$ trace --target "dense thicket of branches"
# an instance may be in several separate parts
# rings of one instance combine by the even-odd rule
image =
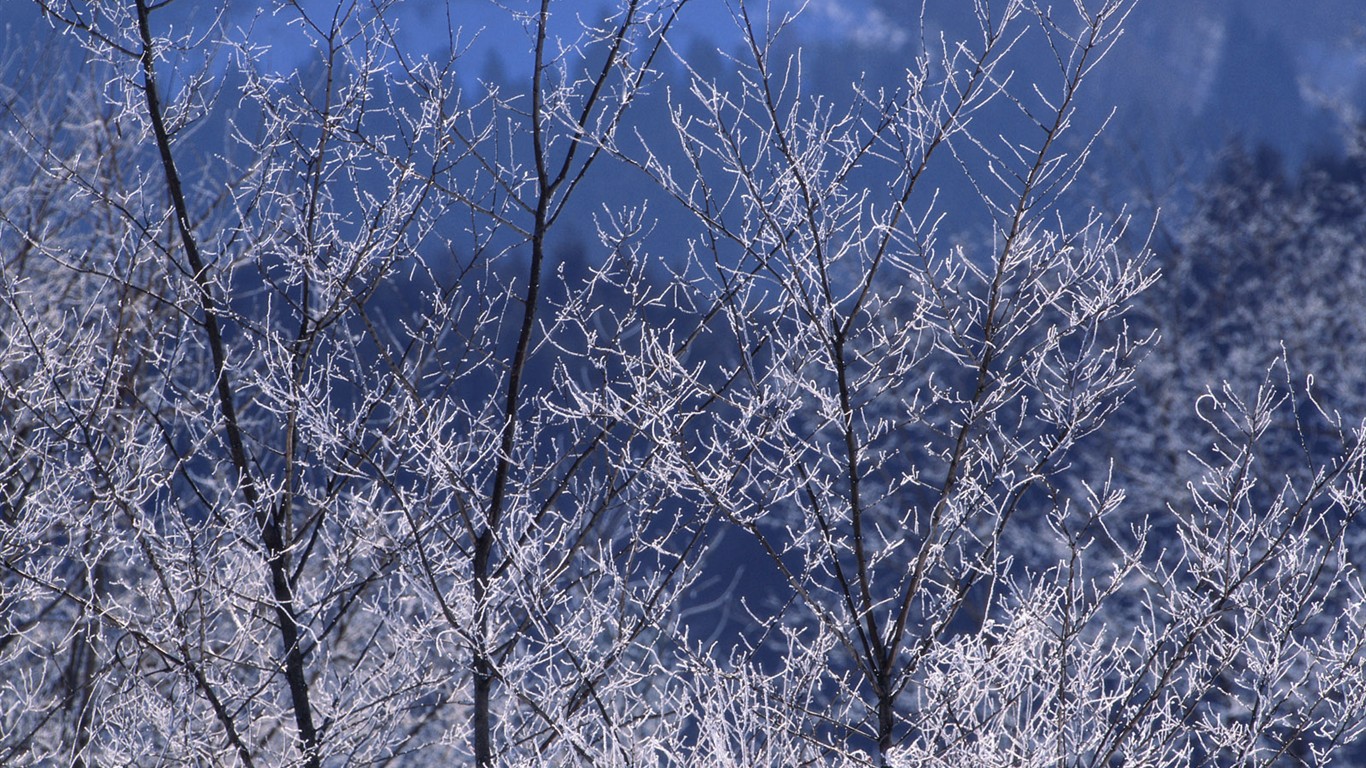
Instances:
[[[1163,247],[1167,284],[1121,217],[1067,205],[1090,142],[1075,129],[1077,93],[1119,34],[1129,1],[972,3],[977,36],[960,42],[923,33],[896,87],[812,94],[781,9],[730,3],[736,43],[723,63],[682,55],[672,33],[686,0],[624,0],[600,18],[559,0],[509,7],[525,32],[524,80],[472,82],[467,37],[453,23],[440,56],[404,37],[397,5],[287,3],[255,24],[174,17],[175,5],[138,0],[40,1],[73,58],[15,74],[5,93],[0,305],[0,762],[7,765],[614,765],[1141,766],[1326,764],[1366,723],[1359,528],[1366,463],[1359,398],[1336,401],[1269,356],[1241,363],[1239,339],[1253,326],[1285,339],[1291,362],[1345,322],[1331,305],[1267,326],[1237,286],[1225,301],[1255,314],[1220,313],[1217,254],[1244,253],[1221,233],[1245,225],[1250,241],[1343,255],[1359,241],[1292,206],[1276,216],[1215,195]],[[739,624],[697,636],[711,583],[729,584],[735,540],[753,555]],[[1228,326],[1221,350],[1167,338],[1162,300]],[[1226,386],[1163,388],[1209,369],[1208,356],[1234,359]],[[591,195],[630,178],[655,190],[649,200],[605,205]],[[1057,63],[1038,83],[1012,77],[1013,59],[1026,53]],[[268,56],[266,43],[304,57],[286,66]],[[573,253],[568,231],[598,235]],[[1341,374],[1330,395],[1361,385]]]

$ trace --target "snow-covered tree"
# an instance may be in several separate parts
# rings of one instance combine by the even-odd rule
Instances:
[[[1184,404],[1206,426],[1182,445],[1196,461],[1157,468],[1141,482],[1186,490],[1135,515],[1101,437],[1154,342],[1133,306],[1158,275],[1123,216],[1066,205],[1090,146],[1075,97],[1118,36],[1131,3],[973,2],[974,38],[922,36],[897,88],[811,94],[784,6],[729,3],[736,43],[705,67],[673,34],[684,0],[621,0],[603,13],[563,0],[510,4],[524,77],[475,79],[477,40],[457,14],[409,16],[395,3],[283,3],[260,17],[179,15],[178,5],[137,0],[42,0],[39,7],[71,52],[5,91],[0,297],[0,763],[22,765],[1147,765],[1322,764],[1363,726],[1362,584],[1344,536],[1362,509],[1362,430],[1283,367]],[[699,584],[732,568],[717,542],[740,537],[757,557],[739,630],[694,636]],[[1292,473],[1263,461],[1268,451],[1311,431],[1320,445]],[[596,205],[589,193],[630,177],[658,193],[628,205]],[[1012,62],[1025,53],[1057,62],[1047,77],[1015,77]],[[654,236],[659,216],[689,228],[686,242]],[[404,32],[442,18],[444,44]],[[571,225],[598,238],[571,257]],[[50,98],[58,77],[79,85]]]
[[[278,72],[251,32],[226,21],[172,24],[167,3],[45,3],[47,19],[85,45],[84,80],[93,84],[51,115],[19,105],[10,111],[9,140],[35,182],[8,191],[4,241],[21,255],[5,268],[5,579],[6,629],[5,762],[301,764],[614,762],[649,753],[661,720],[650,690],[655,646],[700,549],[688,525],[658,525],[674,496],[613,459],[641,441],[625,428],[569,417],[556,404],[560,377],[585,375],[585,356],[605,344],[625,347],[652,300],[625,243],[558,305],[547,300],[549,233],[651,68],[677,9],[674,3],[631,2],[593,28],[554,18],[547,2],[524,17],[536,69],[518,93],[466,87],[458,54],[431,59],[401,48],[391,6],[279,7],[304,63]]]

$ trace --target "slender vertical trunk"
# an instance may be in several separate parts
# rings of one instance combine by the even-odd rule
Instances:
[[[485,611],[490,554],[492,547],[492,532],[486,528],[477,539],[474,560],[474,598],[477,616],[476,621],[477,633],[472,662],[473,670],[473,736],[476,765],[480,768],[486,768],[493,765],[492,742],[491,697],[493,678],[492,662],[485,644],[488,627],[488,618]]]
[[[92,639],[97,631],[97,618],[86,614],[75,634],[68,671],[69,700],[74,716],[74,737],[72,741],[73,768],[89,768],[93,765],[87,760],[86,751],[90,743],[93,720],[91,701],[95,681],[97,654]],[[103,589],[105,569],[105,563],[101,560],[94,565],[88,587],[92,604]],[[87,541],[86,556],[92,555],[91,548]]]
[[[160,101],[155,70],[156,51],[150,29],[150,7],[145,0],[136,0],[137,21],[142,45],[141,59],[148,116],[152,126],[181,241],[194,279],[213,365],[216,389],[231,460],[237,473],[244,499],[256,513],[270,572],[273,601],[285,657],[285,672],[300,749],[308,768],[321,768],[320,743],[313,719],[303,653],[300,644],[300,631],[289,576],[288,543],[284,541],[284,522],[279,510],[265,510],[252,475],[236,411],[233,387],[229,376],[219,314],[208,273],[193,232],[178,170],[173,156]]]
[[[888,754],[894,745],[893,734],[895,722],[894,705],[894,695],[891,689],[890,675],[886,667],[878,670],[878,746],[883,768],[888,768]],[[879,660],[879,664],[887,664],[886,659]]]
[[[501,447],[485,526],[476,540],[473,560],[474,596],[478,634],[473,654],[474,744],[477,765],[481,768],[493,765],[491,739],[492,723],[490,709],[494,669],[486,644],[488,627],[486,607],[495,533],[498,529],[505,503],[517,428],[521,383],[531,342],[540,290],[540,275],[544,259],[544,236],[547,226],[548,194],[543,194],[538,204],[532,247],[532,255],[522,323],[509,372]]]
[[[538,187],[531,241],[532,249],[522,322],[510,366],[505,398],[504,426],[485,526],[476,540],[473,563],[476,638],[472,661],[474,710],[473,719],[475,757],[478,768],[489,768],[493,765],[491,695],[495,672],[487,645],[489,626],[487,599],[494,541],[504,509],[518,423],[521,386],[539,302],[540,277],[544,259],[544,241],[549,221],[550,199],[554,190],[547,168],[541,123],[543,102],[542,77],[549,11],[549,0],[541,0],[532,89],[531,128]]]

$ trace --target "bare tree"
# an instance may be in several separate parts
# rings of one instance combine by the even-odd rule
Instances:
[[[855,91],[852,105],[804,94],[801,61],[779,54],[783,25],[741,2],[732,9],[747,50],[732,60],[744,84],[727,91],[695,72],[688,100],[675,102],[674,125],[689,162],[683,168],[646,148],[638,161],[702,226],[691,256],[699,306],[714,301],[725,320],[713,331],[733,352],[723,393],[699,386],[693,400],[723,399],[697,437],[669,452],[668,480],[752,536],[787,583],[786,599],[754,613],[758,639],[718,663],[714,648],[695,648],[696,693],[706,750],[733,750],[733,764],[845,761],[883,765],[1267,765],[1322,759],[1360,730],[1362,711],[1351,682],[1360,668],[1360,577],[1340,544],[1361,510],[1361,431],[1273,374],[1252,394],[1231,387],[1199,398],[1208,446],[1186,441],[1200,461],[1192,472],[1151,479],[1190,490],[1168,508],[1147,506],[1137,519],[1120,514],[1125,489],[1110,482],[1102,462],[1080,460],[1088,444],[1135,382],[1133,369],[1153,337],[1131,333],[1124,314],[1155,277],[1143,253],[1126,253],[1124,224],[1093,213],[1072,226],[1060,198],[1074,182],[1090,142],[1069,136],[1077,91],[1117,35],[1129,3],[1078,4],[1069,17],[1036,3],[974,4],[980,34],[971,46],[927,39],[898,93]],[[977,195],[985,236],[947,246],[937,194],[942,164],[963,169]],[[1258,458],[1276,441],[1265,431],[1274,410],[1297,403],[1288,423],[1327,435],[1334,447],[1285,476]],[[1058,71],[1044,82],[1013,83],[1008,55],[1030,45],[1052,54]],[[971,129],[989,118],[1000,143]]]
[[[902,89],[839,100],[807,93],[800,57],[787,55],[782,9],[729,5],[741,44],[725,76],[704,77],[671,40],[682,0],[624,0],[599,17],[547,0],[507,8],[527,35],[517,84],[469,79],[469,37],[452,18],[437,54],[405,37],[395,4],[287,4],[253,21],[178,18],[175,4],[128,1],[39,2],[50,25],[78,43],[82,90],[40,106],[36,85],[5,92],[9,189],[0,212],[5,263],[0,292],[1,663],[0,760],[7,764],[468,765],[1263,765],[1323,762],[1363,725],[1361,579],[1340,542],[1361,508],[1362,432],[1275,368],[1252,397],[1231,386],[1190,404],[1207,425],[1196,472],[1167,477],[1192,493],[1135,521],[1124,516],[1124,490],[1084,454],[1130,388],[1151,338],[1125,325],[1135,298],[1157,278],[1120,217],[1063,206],[1090,141],[1074,132],[1076,93],[1118,35],[1130,3],[972,3],[979,36],[964,43],[923,35]],[[778,581],[737,641],[700,642],[688,633],[689,586],[729,564],[708,557],[719,532],[748,536]],[[1260,461],[1277,408],[1335,442],[1288,480]],[[662,199],[594,211],[584,191],[609,171],[651,181]],[[567,221],[590,222],[599,239],[576,271],[559,254]],[[667,134],[636,127],[634,111],[675,79]],[[694,222],[688,246],[651,239],[651,210]],[[1028,52],[1056,61],[1056,76],[1030,84],[1012,77],[1012,61]],[[955,184],[973,191],[972,206],[944,212],[938,191]],[[271,64],[265,40],[306,52],[300,65]]]
[[[613,453],[636,451],[637,436],[609,422],[567,419],[554,401],[559,377],[586,375],[585,356],[628,335],[651,298],[624,241],[570,300],[552,306],[541,293],[550,233],[634,96],[678,11],[678,3],[630,2],[595,27],[555,26],[546,1],[526,17],[533,63],[525,91],[467,97],[456,74],[461,42],[452,27],[450,58],[422,58],[401,47],[388,4],[316,14],[299,4],[282,7],[312,55],[298,72],[262,69],[258,42],[224,22],[186,28],[157,22],[174,7],[141,3],[44,3],[47,19],[83,40],[91,81],[108,87],[51,120],[14,108],[14,134],[56,199],[79,195],[60,222],[95,242],[104,262],[87,266],[82,241],[49,224],[38,193],[21,189],[6,212],[8,241],[43,257],[44,282],[31,270],[6,274],[9,349],[5,561],[13,662],[27,673],[5,689],[17,721],[4,732],[10,761],[197,762],[227,754],[245,766],[425,761],[554,764],[624,760],[648,752],[658,719],[649,692],[651,649],[699,552],[694,529],[656,522],[672,496],[612,462]],[[123,137],[116,150],[67,145],[64,125],[75,120]],[[219,156],[198,156],[190,137],[220,121],[228,127]],[[628,296],[615,326],[593,311],[603,294]],[[46,306],[65,281],[85,290]],[[73,678],[47,679],[69,657]],[[84,205],[110,220],[99,230]]]

